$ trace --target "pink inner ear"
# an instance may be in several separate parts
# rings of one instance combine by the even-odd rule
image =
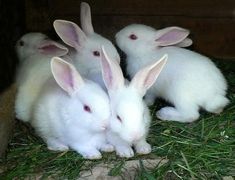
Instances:
[[[153,82],[155,82],[156,78],[156,74],[153,68],[149,73],[149,76],[145,79],[144,84],[145,88],[147,89],[152,86]]]
[[[122,72],[122,71],[119,65],[115,60],[111,60],[106,53],[103,46],[102,45],[101,57],[102,67],[103,79],[108,90],[115,90],[123,86],[124,86],[124,78]]]
[[[51,40],[44,40],[40,45],[38,48],[38,49],[41,54],[53,56],[61,56],[67,54],[68,50],[67,48],[60,44]]]
[[[85,42],[86,37],[82,30],[75,24],[71,22],[62,20],[56,20],[54,23],[54,27],[57,33],[60,37],[66,44],[75,48],[76,49],[80,47],[82,44],[84,40]]]
[[[72,73],[70,67],[68,65],[61,63],[59,63],[54,65],[54,70],[55,78],[57,82],[61,87],[62,88],[66,91],[68,91],[75,88],[74,87],[74,86]]]
[[[69,27],[65,27],[62,31],[63,31],[63,35],[65,38],[66,36],[67,42],[68,40],[73,47],[77,46],[75,44],[76,41],[78,45],[78,36],[76,32],[75,27],[71,24],[66,25]]]
[[[48,55],[52,54],[58,50],[58,47],[52,44],[48,44],[50,45],[43,46],[38,48],[42,53]]]
[[[160,39],[164,41],[168,41],[172,40],[177,39],[177,38],[179,34],[176,32],[170,32],[172,33],[168,33],[162,36]]]
[[[105,63],[104,64],[104,68],[106,73],[104,74],[105,78],[104,76],[105,80],[106,78],[107,84],[110,88],[112,84],[112,79],[113,79],[111,70],[107,62]]]
[[[161,47],[162,46],[173,45],[178,43],[180,42],[187,36],[187,32],[178,30],[172,30],[174,31],[170,31],[166,33],[165,33],[157,39],[154,41],[157,41]]]
[[[112,74],[112,73],[109,65],[103,52],[102,53],[101,60],[103,73],[103,77],[106,83],[107,87],[107,88],[111,87],[112,83],[112,77],[113,79]]]
[[[64,79],[65,84],[66,84],[72,89],[74,89],[73,78],[71,74],[71,72],[67,72],[67,71],[62,74],[62,79]]]

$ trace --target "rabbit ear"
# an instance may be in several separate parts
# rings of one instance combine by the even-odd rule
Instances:
[[[91,10],[89,4],[85,2],[81,2],[80,9],[80,15],[81,27],[84,32],[86,35],[90,35],[94,33],[94,31],[92,23],[91,14]]]
[[[58,85],[71,96],[75,93],[76,93],[79,88],[83,85],[84,85],[84,82],[81,76],[77,71],[74,66],[70,64],[62,59],[58,57],[53,57],[51,61],[51,67],[52,73]]]
[[[189,38],[185,38],[184,40],[174,46],[183,47],[187,47],[192,45],[193,43],[193,41]]]
[[[70,46],[76,48],[74,49],[79,50],[86,40],[86,36],[82,30],[74,23],[69,21],[61,20],[55,20],[53,24],[55,30],[58,35],[63,41],[65,43]]]
[[[39,45],[38,49],[41,54],[53,56],[62,56],[67,54],[68,53],[68,49],[64,46],[54,41],[50,40],[45,40]]]
[[[155,40],[157,44],[157,46],[165,46],[174,45],[179,43],[185,39],[189,34],[189,31],[185,29],[178,27],[169,27],[157,31],[156,33]]]
[[[130,84],[130,86],[131,86],[137,89],[142,96],[144,96],[147,90],[153,85],[160,73],[167,61],[168,55],[165,54],[161,59],[157,61],[152,64],[147,66],[136,73],[136,74],[133,78]]]
[[[117,61],[113,60],[110,59],[107,54],[104,48],[104,46],[102,46],[101,55],[101,59],[102,71],[103,79],[105,83],[107,89],[110,90],[115,90],[119,88],[124,86],[124,79],[122,71]]]

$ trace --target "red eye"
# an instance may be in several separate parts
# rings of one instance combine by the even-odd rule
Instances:
[[[137,38],[138,37],[134,34],[132,34],[128,37],[132,40],[136,40]]]
[[[19,45],[21,46],[24,46],[24,41],[20,40],[22,41],[19,41]]]
[[[93,55],[96,56],[100,56],[100,52],[98,51],[93,51]]]
[[[122,122],[122,120],[119,115],[117,115],[117,119],[121,122]]]
[[[85,107],[83,107],[85,111],[91,113],[91,110],[89,106],[85,105],[83,106]]]

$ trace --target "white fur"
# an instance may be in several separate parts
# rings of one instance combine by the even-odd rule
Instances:
[[[17,92],[15,105],[16,117],[23,121],[29,121],[31,117],[32,105],[37,98],[42,86],[45,82],[50,75],[51,77],[50,64],[50,60],[52,56],[58,55],[62,55],[66,54],[68,50],[63,46],[51,40],[45,35],[41,33],[28,33],[23,36],[16,44],[16,49],[17,53],[20,63],[16,78],[18,92]],[[39,51],[39,47],[46,43],[52,43],[62,49],[58,54],[58,52],[50,54],[43,54]]]
[[[53,58],[54,64],[57,61],[62,62],[72,70],[66,79],[66,72],[68,68],[58,73],[60,74],[54,72],[53,74],[55,78],[51,77],[46,81],[37,99],[32,106],[33,109],[32,114],[32,118],[30,122],[37,132],[47,144],[49,150],[58,150],[62,151],[67,150],[70,148],[81,154],[84,158],[93,159],[101,158],[100,150],[105,151],[112,151],[113,147],[106,142],[105,129],[108,126],[110,114],[109,100],[107,94],[96,84],[90,81],[84,80],[74,71],[75,69],[73,66],[58,58]],[[90,106],[91,112],[84,111],[84,105]],[[60,82],[67,81],[64,84]],[[67,79],[71,77],[71,81]],[[53,69],[53,62],[52,64],[52,71]],[[68,86],[68,88],[64,87]]]
[[[102,52],[102,69],[103,77],[105,84],[107,88],[110,99],[110,103],[112,114],[110,122],[110,129],[107,134],[108,142],[114,146],[118,156],[125,157],[132,157],[134,154],[132,147],[133,145],[137,153],[143,154],[147,154],[151,152],[151,147],[146,141],[147,136],[151,118],[149,112],[148,108],[143,100],[143,97],[146,91],[152,84],[156,79],[156,78],[161,71],[161,69],[164,65],[165,61],[161,60],[162,64],[161,63],[152,65],[142,69],[135,76],[130,83],[124,83],[125,81],[120,67],[117,62],[113,61],[108,57],[103,47]]]
[[[47,39],[49,38],[44,34],[40,33],[28,33],[24,35],[17,41],[16,45],[16,49],[17,55],[20,61],[21,62],[28,58],[30,56],[34,55],[36,53],[35,50],[36,47],[35,46],[39,44],[42,40]],[[20,42],[24,43],[22,46],[20,43]]]
[[[74,63],[73,63],[79,71],[83,76],[96,82],[100,84],[104,89],[104,83],[102,79],[100,63],[100,56],[94,56],[93,52],[96,51],[100,53],[101,46],[104,46],[107,51],[108,55],[114,60],[120,63],[120,57],[116,49],[110,40],[94,32],[92,24],[90,7],[87,3],[83,2],[81,4],[81,22],[82,30],[74,23],[69,21],[61,20],[56,20],[54,23],[54,28],[57,33],[65,43],[74,48],[74,50],[69,52],[69,56],[73,59]]]
[[[109,93],[111,101],[110,101],[112,112],[112,117],[110,121],[110,125],[111,131],[108,131],[107,136],[108,141],[114,146],[118,156],[125,157],[131,157],[135,155],[131,147],[134,145],[137,153],[143,154],[147,154],[151,152],[151,146],[146,142],[146,138],[148,134],[149,127],[151,119],[149,112],[149,110],[142,99],[141,95],[134,89],[133,89],[127,85],[119,90]],[[122,123],[116,118],[118,114],[122,119]],[[144,152],[142,148],[146,149]]]
[[[143,25],[133,24],[124,28],[116,34],[116,42],[123,52],[124,51],[127,56],[127,71],[131,77],[140,69],[148,64],[158,60],[162,55],[167,53],[169,57],[166,65],[156,82],[148,92],[146,96],[146,100],[149,104],[153,104],[155,97],[160,97],[168,101],[174,105],[174,107],[165,107],[159,110],[157,113],[158,118],[165,120],[170,120],[184,122],[191,122],[199,118],[199,108],[202,108],[210,112],[216,113],[220,113],[229,102],[229,101],[225,96],[227,88],[227,84],[225,79],[220,71],[210,59],[195,52],[177,47],[172,46],[164,47],[158,47],[155,38],[158,34],[158,31],[151,27]],[[129,35],[134,33],[139,38],[133,41],[128,38]]]
[[[55,83],[49,82],[45,87],[40,97],[36,103],[34,117],[32,125],[47,144],[48,148],[52,150],[64,150],[70,147],[79,153],[85,158],[91,159],[102,158],[99,150],[103,150],[108,144],[106,143],[105,132],[103,129],[103,124],[108,124],[109,112],[109,108],[108,99],[105,93],[96,85],[90,82],[89,82],[76,94],[71,98],[62,90]],[[83,111],[83,104],[90,104],[93,112],[93,116]]]
[[[93,35],[89,35],[87,38],[86,42],[84,42],[82,50],[75,53],[69,53],[69,54],[72,60],[73,58],[73,63],[82,75],[88,79],[93,80],[93,81],[98,83],[99,84],[104,88],[104,83],[102,77],[100,63],[100,57],[97,57],[93,55],[94,50],[95,51],[99,51],[101,54],[100,49],[101,45],[104,45],[105,49],[107,49],[109,56],[113,58],[112,59],[117,61],[120,62],[120,58],[118,53],[117,53],[116,49],[111,42],[98,34],[94,33]]]

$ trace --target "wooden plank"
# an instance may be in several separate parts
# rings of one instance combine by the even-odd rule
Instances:
[[[0,95],[0,145],[0,157],[2,157],[4,156],[10,139],[11,139],[13,132],[15,121],[15,115],[14,106],[15,100],[16,88],[15,84],[13,84],[5,91],[1,94]]]
[[[95,15],[163,15],[180,16],[203,17],[226,17],[235,18],[235,0],[202,0],[204,1],[196,0],[166,0],[162,1],[156,0],[103,0],[86,0],[90,5],[92,9],[92,13]],[[51,0],[50,3],[51,10],[57,15],[75,15],[79,16],[80,1],[78,0],[61,1],[55,0]]]

